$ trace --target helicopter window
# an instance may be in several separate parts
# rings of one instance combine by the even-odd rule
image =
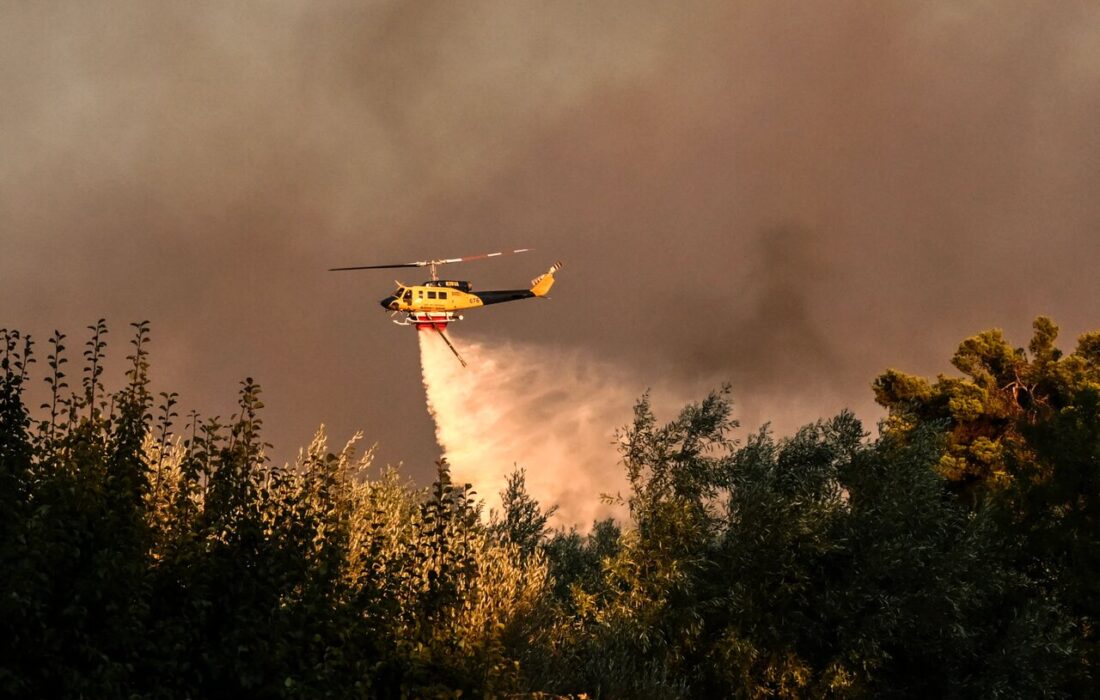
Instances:
[[[447,299],[448,297],[448,293],[446,292],[441,291],[440,293],[439,291],[439,298],[442,299]]]
[[[433,299],[436,298],[436,292],[432,291],[427,291],[427,295],[429,299]]]
[[[411,303],[411,290],[406,290],[404,294],[403,300],[407,303]]]

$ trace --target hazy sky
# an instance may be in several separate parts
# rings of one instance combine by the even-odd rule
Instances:
[[[0,324],[45,336],[56,327],[70,334],[75,364],[86,325],[107,317],[114,356],[123,357],[128,322],[151,319],[155,389],[176,389],[183,407],[228,415],[239,379],[253,375],[265,388],[267,436],[286,457],[324,421],[338,443],[360,428],[385,462],[405,461],[410,474],[422,476],[438,451],[425,404],[415,332],[391,325],[376,301],[390,291],[394,274],[325,272],[326,268],[533,247],[536,252],[453,271],[482,289],[523,285],[557,259],[567,263],[549,302],[526,301],[473,312],[454,332],[455,342],[511,343],[517,364],[568,355],[613,370],[633,395],[650,386],[691,390],[729,380],[746,423],[774,418],[781,429],[849,406],[874,420],[869,381],[885,367],[941,372],[959,339],[997,325],[1024,346],[1032,317],[1049,313],[1064,327],[1063,346],[1100,322],[1100,5],[1093,2],[556,2],[153,2],[5,2],[0,7]]]

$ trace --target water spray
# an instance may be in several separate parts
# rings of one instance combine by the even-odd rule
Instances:
[[[625,495],[627,484],[617,448],[616,430],[631,422],[633,404],[647,387],[637,385],[614,366],[577,351],[509,342],[483,342],[463,336],[460,344],[469,362],[465,368],[456,363],[435,332],[418,333],[427,406],[435,422],[437,440],[457,480],[471,482],[488,509],[498,509],[508,474],[519,467],[525,468],[528,491],[544,507],[559,506],[552,524],[587,530],[594,520],[611,516],[625,518],[625,507],[601,501],[601,495]]]

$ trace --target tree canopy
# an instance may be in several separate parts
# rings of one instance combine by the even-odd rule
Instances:
[[[552,510],[528,494],[523,469],[509,477],[501,513],[483,514],[474,485],[455,483],[444,459],[431,486],[418,488],[392,469],[376,469],[355,440],[333,451],[322,429],[290,465],[271,464],[264,439],[262,391],[252,378],[240,383],[238,411],[228,417],[178,416],[176,394],[150,392],[149,325],[136,323],[121,388],[105,389],[106,324],[90,325],[79,379],[70,378],[65,334],[48,338],[43,379],[48,397],[36,410],[26,406],[35,344],[14,330],[0,333],[0,615],[0,694],[13,697],[381,697],[556,696],[622,698],[737,697],[1071,697],[1089,694],[1097,671],[1100,546],[1100,334],[1085,334],[1069,356],[1056,350],[1057,326],[1040,317],[1028,349],[1013,349],[998,330],[964,340],[952,362],[963,376],[927,379],[889,370],[872,387],[889,414],[876,439],[846,411],[780,439],[764,428],[738,441],[729,387],[721,387],[663,424],[644,395],[620,435],[628,520],[597,522],[584,531],[548,528]]]

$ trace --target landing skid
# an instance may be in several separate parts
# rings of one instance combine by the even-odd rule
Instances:
[[[394,318],[399,312],[396,311],[390,314],[391,321],[397,325],[404,326],[415,325],[418,329],[426,327],[434,327],[440,329],[445,329],[447,324],[463,320],[463,316],[450,312],[421,312],[417,311],[405,313],[400,320]]]

